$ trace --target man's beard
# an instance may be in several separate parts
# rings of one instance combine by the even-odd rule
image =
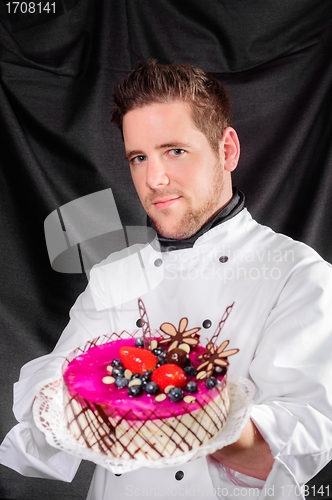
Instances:
[[[220,205],[221,194],[224,187],[224,182],[222,172],[222,168],[218,160],[215,166],[215,173],[211,189],[211,193],[204,205],[194,208],[189,204],[186,211],[175,225],[171,228],[167,229],[168,225],[163,223],[163,221],[155,217],[147,209],[147,213],[151,220],[156,230],[161,236],[172,239],[181,240],[189,238],[200,230],[203,225],[213,218],[222,207]],[[167,188],[159,191],[155,191],[145,200],[148,207],[152,202],[160,197],[169,195],[173,196],[184,196],[180,190],[172,190]],[[163,211],[163,216],[172,218],[172,209],[165,208]]]

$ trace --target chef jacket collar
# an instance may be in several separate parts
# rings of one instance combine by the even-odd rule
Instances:
[[[229,203],[223,208],[222,208],[214,218],[202,226],[199,231],[189,238],[183,240],[179,240],[166,238],[157,233],[158,238],[160,245],[161,252],[169,251],[187,249],[193,247],[197,239],[212,228],[232,218],[240,212],[244,207],[245,198],[243,193],[235,187],[233,190],[233,196]],[[154,227],[149,217],[147,223],[149,227]]]

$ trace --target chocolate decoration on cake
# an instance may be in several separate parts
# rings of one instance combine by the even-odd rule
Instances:
[[[227,307],[219,323],[215,332],[210,340],[208,346],[211,342],[212,345],[216,346],[216,341],[217,341],[222,330],[226,321],[228,318],[232,310],[235,303],[234,301],[230,306]]]
[[[229,306],[227,307],[222,317],[214,334],[206,346],[207,352],[197,358],[205,360],[198,366],[197,371],[203,374],[204,372],[204,378],[208,378],[211,377],[216,367],[226,367],[230,364],[227,359],[228,357],[237,353],[240,349],[231,349],[225,352],[225,348],[229,345],[229,340],[223,341],[219,348],[216,343],[223,328],[225,323],[231,312],[235,302],[234,302]]]
[[[168,351],[166,357],[166,359],[167,363],[171,363],[175,364],[179,366],[184,366],[187,360],[188,359],[187,354],[183,349],[175,348],[173,349]]]
[[[142,331],[143,331],[144,347],[148,348],[151,342],[151,331],[148,316],[143,302],[139,297],[138,302],[138,306],[140,315]]]
[[[229,340],[226,340],[217,348],[209,343],[207,346],[209,352],[203,355],[203,359],[208,359],[200,364],[196,371],[201,372],[204,370],[206,374],[204,378],[209,378],[213,373],[215,366],[228,366],[229,364],[227,357],[236,354],[240,349],[231,349],[225,352],[225,348],[229,345]]]
[[[160,330],[168,336],[169,338],[162,340],[158,343],[163,344],[171,342],[168,347],[168,351],[177,348],[181,344],[186,344],[190,347],[197,345],[199,341],[199,337],[196,333],[202,328],[198,327],[185,331],[188,324],[188,318],[185,317],[180,320],[178,329],[170,323],[166,322],[160,326]]]

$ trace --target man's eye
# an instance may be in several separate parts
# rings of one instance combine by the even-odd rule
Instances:
[[[183,154],[184,152],[184,150],[179,148],[176,148],[171,150],[170,149],[169,154],[175,156],[179,156]]]
[[[139,155],[135,157],[130,160],[131,163],[134,164],[138,164],[144,162],[146,160],[146,156],[142,155]]]

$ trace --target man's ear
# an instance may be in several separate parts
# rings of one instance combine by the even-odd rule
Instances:
[[[220,156],[224,161],[224,170],[230,172],[234,171],[237,166],[239,160],[240,152],[240,146],[238,137],[236,131],[231,127],[227,127],[223,133],[222,139],[220,142]]]

